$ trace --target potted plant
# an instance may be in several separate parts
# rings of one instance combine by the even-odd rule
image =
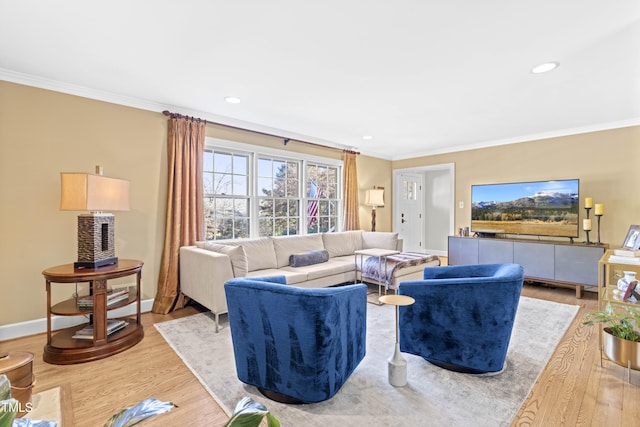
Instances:
[[[617,364],[637,370],[640,370],[640,333],[635,328],[637,324],[640,324],[640,309],[635,307],[625,306],[623,311],[616,311],[610,303],[607,303],[605,310],[589,313],[585,317],[584,325],[593,325],[597,323],[603,324],[602,346],[602,350],[609,359]]]

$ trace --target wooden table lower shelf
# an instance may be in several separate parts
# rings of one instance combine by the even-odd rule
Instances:
[[[45,346],[43,356],[43,360],[48,363],[57,364],[72,364],[97,360],[116,354],[132,347],[143,339],[144,333],[142,325],[131,323],[123,329],[112,334],[101,344],[94,344],[92,340],[83,340],[71,338],[75,333],[85,325],[62,330],[56,333],[52,338],[51,343]]]

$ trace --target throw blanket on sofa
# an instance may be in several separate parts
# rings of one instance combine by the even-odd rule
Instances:
[[[379,281],[387,286],[391,284],[394,274],[397,269],[422,264],[440,259],[437,255],[414,253],[399,253],[401,254],[391,255],[386,257],[386,264],[380,268],[380,258],[373,256],[366,259],[362,268],[361,266],[362,277],[370,280]],[[383,275],[379,278],[380,273]]]

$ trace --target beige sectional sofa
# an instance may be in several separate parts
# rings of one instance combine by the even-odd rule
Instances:
[[[285,275],[288,285],[303,287],[326,287],[356,280],[357,271],[361,268],[356,263],[355,251],[365,249],[383,249],[402,250],[402,242],[395,233],[357,231],[233,240],[199,242],[194,246],[180,247],[180,286],[183,293],[212,311],[215,316],[217,331],[219,315],[227,312],[224,283],[233,277]],[[396,289],[400,281],[418,279],[422,278],[422,271],[426,266],[439,265],[439,260],[423,264],[398,269],[388,287]],[[307,262],[314,262],[319,254],[322,262],[303,265]]]

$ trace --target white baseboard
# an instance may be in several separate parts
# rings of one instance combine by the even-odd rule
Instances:
[[[47,318],[42,318],[35,320],[5,325],[0,326],[0,341],[2,341],[36,334],[45,333],[47,330]],[[86,316],[51,316],[52,330],[56,330],[74,326],[87,322]],[[117,317],[130,316],[136,313],[135,305],[131,304],[124,307],[109,311],[109,317]],[[149,312],[152,308],[154,299],[141,300],[141,312]]]

